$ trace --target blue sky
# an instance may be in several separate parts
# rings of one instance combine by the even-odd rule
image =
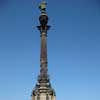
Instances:
[[[48,0],[48,14],[50,18],[49,24],[52,26],[48,33],[48,58],[49,64],[48,62],[49,72],[50,76],[52,85],[56,90],[57,100],[100,100],[100,1],[98,0]],[[4,0],[0,0],[0,100],[31,100],[30,96],[33,88],[35,86],[39,72],[40,62],[39,63],[40,51],[40,35],[39,31],[35,28],[38,24],[38,17],[40,13],[37,7],[38,3],[42,0]],[[32,26],[34,27],[33,30]]]

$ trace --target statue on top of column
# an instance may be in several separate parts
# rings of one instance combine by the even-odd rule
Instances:
[[[42,1],[39,6],[40,11],[43,13],[47,12],[46,11],[46,9],[47,3],[45,1]]]

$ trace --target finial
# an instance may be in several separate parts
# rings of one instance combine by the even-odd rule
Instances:
[[[46,6],[47,4],[45,0],[44,0],[40,3],[39,8],[41,12],[42,13],[46,13]]]

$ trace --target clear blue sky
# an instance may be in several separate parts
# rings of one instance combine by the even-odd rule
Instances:
[[[100,1],[98,0],[48,0],[48,14],[50,18],[49,24],[53,27],[51,29],[48,33],[48,48],[49,72],[51,80],[52,86],[55,88],[57,96],[57,100],[100,100]],[[32,0],[0,0],[0,100],[30,100],[30,96],[32,91],[32,89],[35,85],[37,80],[37,75],[39,74],[39,70],[40,64],[39,66],[40,48],[40,33],[36,28],[32,29],[32,25],[34,28],[38,23],[39,10],[36,7],[40,0],[35,0],[32,6]]]

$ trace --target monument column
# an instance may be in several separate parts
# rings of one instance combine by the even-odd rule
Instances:
[[[49,77],[48,76],[48,66],[47,51],[47,32],[50,28],[50,26],[48,24],[48,16],[46,12],[46,7],[47,3],[44,1],[42,1],[42,2],[39,7],[39,8],[41,12],[40,17],[39,15],[39,19],[40,25],[38,26],[37,27],[40,32],[41,42],[40,58],[40,73],[38,77],[38,81],[34,89],[33,88],[32,97],[33,99],[31,100],[56,100],[51,98],[53,98],[54,97],[55,99],[55,93],[54,89],[52,89]]]

